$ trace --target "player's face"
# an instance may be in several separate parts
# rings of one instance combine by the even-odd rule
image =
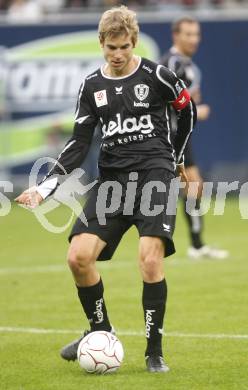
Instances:
[[[179,32],[175,33],[174,34],[174,42],[175,44],[182,53],[190,57],[197,51],[200,41],[201,38],[200,27],[198,23],[189,23],[185,22],[181,24]]]
[[[107,37],[101,45],[103,50],[104,57],[108,65],[108,69],[109,73],[113,76],[123,76],[128,74],[132,71],[133,63],[132,65],[133,55],[133,50],[134,46],[132,40],[131,35],[119,35],[115,37]]]

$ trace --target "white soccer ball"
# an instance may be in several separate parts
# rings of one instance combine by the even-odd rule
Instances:
[[[118,338],[110,332],[102,331],[96,331],[90,333],[83,338],[80,343],[78,347],[77,356],[79,364],[85,370],[90,373],[96,373],[101,374],[113,372],[117,370],[120,366],[123,359],[124,353],[122,345]]]

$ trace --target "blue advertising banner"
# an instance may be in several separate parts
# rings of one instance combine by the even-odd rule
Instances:
[[[63,24],[45,24],[43,25],[0,25],[1,40],[0,45],[1,89],[2,121],[0,135],[0,158],[1,164],[16,166],[30,162],[36,158],[49,152],[49,129],[54,128],[59,124],[69,134],[72,124],[77,92],[83,77],[90,73],[103,62],[97,38],[97,25]],[[202,21],[202,42],[194,61],[201,67],[203,77],[202,84],[203,101],[211,106],[211,115],[209,120],[198,125],[193,136],[196,159],[207,177],[216,178],[220,174],[222,180],[247,180],[248,176],[247,162],[248,134],[245,120],[246,104],[245,72],[247,71],[248,45],[248,21]],[[171,45],[169,23],[141,23],[141,34],[137,53],[148,58],[158,61],[160,57]]]

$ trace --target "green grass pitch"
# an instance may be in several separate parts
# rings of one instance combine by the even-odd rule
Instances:
[[[116,374],[102,376],[90,375],[81,371],[77,363],[67,363],[60,358],[59,351],[62,346],[79,335],[78,330],[88,327],[78,302],[72,278],[66,264],[67,239],[68,231],[61,234],[52,234],[43,229],[31,212],[13,204],[8,216],[0,217],[1,242],[0,257],[0,298],[1,302],[0,321],[0,390],[129,390],[133,389],[200,390],[241,390],[248,389],[248,323],[247,319],[248,267],[247,242],[248,221],[241,218],[237,200],[231,199],[227,202],[224,216],[213,216],[212,210],[207,214],[205,224],[205,236],[208,242],[230,250],[231,255],[228,260],[215,260],[193,261],[185,257],[188,241],[185,222],[179,209],[175,239],[178,253],[165,261],[165,269],[169,290],[165,327],[164,352],[171,371],[165,374],[145,372],[144,359],[145,338],[141,335],[131,335],[144,330],[141,306],[141,280],[137,266],[137,234],[133,228],[125,236],[112,261],[98,264],[105,284],[105,296],[111,321],[114,325],[124,346],[125,354],[123,365]],[[65,223],[70,215],[69,210],[61,207],[48,218],[58,225]],[[245,335],[242,339],[233,335]],[[48,333],[40,333],[43,328]]]

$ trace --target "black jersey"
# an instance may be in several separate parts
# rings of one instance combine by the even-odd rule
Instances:
[[[53,174],[63,173],[59,167],[60,163],[68,173],[81,164],[88,150],[95,127],[99,122],[102,132],[102,144],[98,163],[99,168],[129,171],[135,171],[153,168],[163,168],[175,172],[175,164],[182,161],[183,151],[193,127],[196,115],[193,104],[183,82],[172,72],[165,67],[145,59],[140,59],[137,67],[132,73],[126,76],[113,78],[105,75],[103,66],[85,79],[80,88],[76,110],[74,130],[73,135],[60,155],[58,159],[59,164],[55,164],[45,181]],[[170,104],[180,113],[178,120],[178,133],[173,147],[170,138]],[[52,192],[47,191],[46,195]]]
[[[175,47],[173,47],[161,58],[161,64],[167,67],[171,70],[175,72],[179,78],[183,80],[188,89],[192,94],[196,90],[200,89],[201,79],[201,72],[198,66],[194,63],[190,57],[181,54],[177,51]]]

